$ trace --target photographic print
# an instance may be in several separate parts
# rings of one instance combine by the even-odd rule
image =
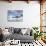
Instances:
[[[15,22],[22,22],[23,20],[23,10],[8,10],[8,21]]]

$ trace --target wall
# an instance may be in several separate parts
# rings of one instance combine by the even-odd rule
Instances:
[[[20,1],[17,2],[16,0],[14,3],[14,1],[11,3],[5,2],[1,2],[0,0],[0,27],[7,27],[5,26],[9,27],[13,26],[11,27],[30,27],[31,28],[33,26],[40,26],[40,5],[37,1],[33,2],[30,2],[28,5],[27,3],[23,1],[24,2]],[[23,10],[23,22],[8,22],[7,19],[7,14],[8,10]]]

